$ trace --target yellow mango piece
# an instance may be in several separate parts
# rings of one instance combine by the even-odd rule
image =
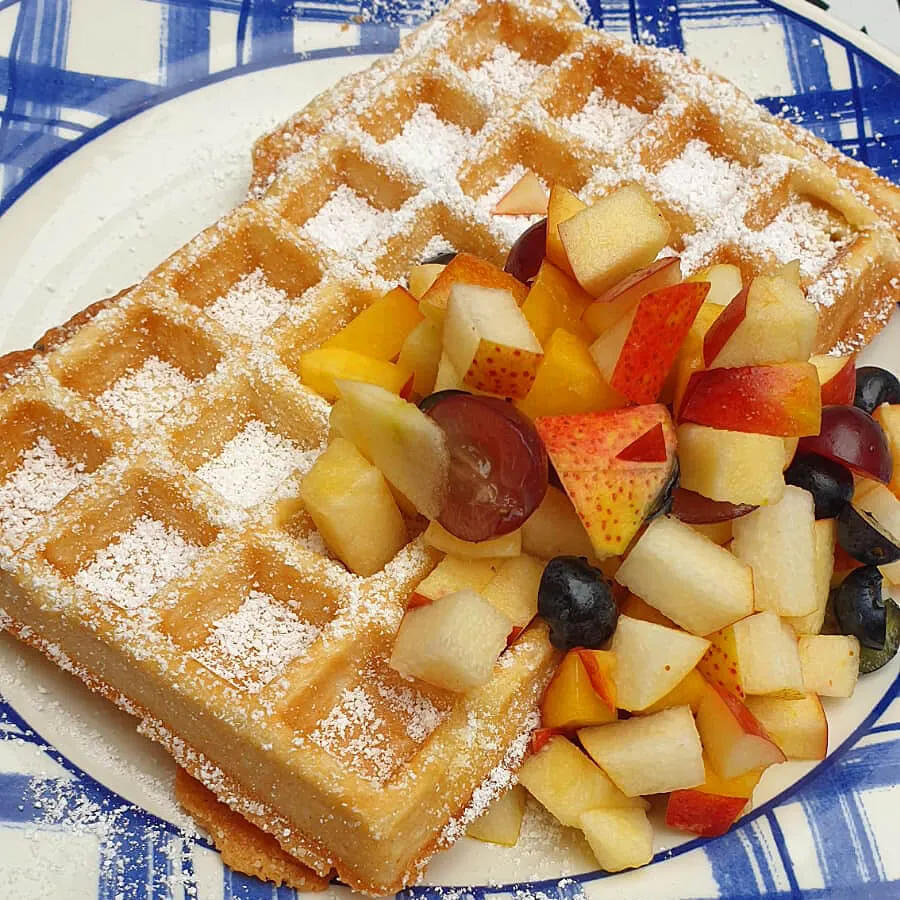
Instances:
[[[337,348],[351,351],[380,360],[390,361],[397,357],[408,335],[424,318],[418,308],[418,303],[411,293],[404,288],[397,286],[361,312],[336,334],[323,344],[323,348]]]
[[[615,721],[618,715],[595,691],[586,668],[578,652],[570,651],[564,658],[545,693],[541,705],[542,727],[568,729]]]
[[[593,300],[575,281],[545,259],[541,266],[521,310],[539,341],[543,346],[557,328],[563,328],[590,342],[592,334],[581,322],[581,317]]]
[[[397,361],[400,367],[413,373],[414,379],[413,391],[422,397],[433,391],[443,348],[441,328],[426,318],[414,328],[406,338]]]
[[[339,380],[358,381],[378,385],[394,393],[400,393],[412,377],[409,371],[395,364],[344,349],[322,347],[302,354],[299,363],[299,372],[302,382],[328,400],[338,400],[340,393],[335,382]]]
[[[557,228],[560,223],[569,219],[587,207],[573,192],[560,185],[552,185],[548,205],[548,214],[546,256],[554,265],[573,279],[574,275]]]
[[[519,408],[532,418],[542,416],[583,413],[624,406],[626,402],[624,398],[607,385],[589,352],[588,343],[580,337],[560,328],[553,332],[545,347],[545,353],[528,394],[518,404]]]
[[[673,689],[641,712],[644,716],[665,709],[680,706],[689,706],[695,715],[702,699],[709,687],[707,681],[696,668],[690,671]]]

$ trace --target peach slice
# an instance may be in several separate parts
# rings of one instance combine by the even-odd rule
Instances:
[[[846,356],[814,355],[808,360],[816,368],[821,386],[821,398],[822,405],[852,405],[855,396],[856,378],[855,356]]]
[[[591,340],[591,331],[580,322],[592,299],[572,278],[545,259],[541,265],[522,306],[522,311],[541,344],[545,344],[556,329],[562,328],[586,340]]]
[[[609,650],[598,650],[580,648],[576,650],[588,674],[592,686],[595,691],[612,710],[617,709],[617,680],[616,675],[618,663],[615,653]]]
[[[400,352],[407,337],[423,319],[414,296],[404,288],[397,286],[361,312],[343,328],[323,344],[323,348],[339,348],[386,361],[394,360]]]
[[[615,721],[617,717],[614,697],[612,704],[603,698],[595,689],[579,651],[570,651],[564,658],[547,688],[541,702],[541,718],[543,727],[553,730],[568,730]]]
[[[821,395],[816,368],[809,363],[786,363],[772,365],[706,370],[692,373],[679,410],[679,420],[726,430],[798,438],[819,433],[821,422]]]
[[[742,291],[742,275],[739,267],[731,264],[714,264],[695,273],[685,280],[690,281],[707,281],[712,285],[707,300],[715,304],[725,307]]]
[[[546,215],[548,206],[548,195],[540,181],[533,172],[527,171],[507,192],[494,206],[492,213],[496,215]]]
[[[547,217],[546,258],[553,264],[570,277],[575,278],[560,237],[559,228],[561,223],[571,218],[577,213],[586,208],[585,204],[572,192],[560,185],[554,184],[551,188],[548,203]]]
[[[696,668],[690,670],[680,682],[666,694],[640,712],[644,715],[679,706],[689,706],[695,715],[708,687],[706,680]]]
[[[401,348],[397,362],[402,369],[413,373],[413,392],[421,397],[431,393],[434,388],[443,346],[441,329],[431,321],[426,319],[418,324],[407,336]]]

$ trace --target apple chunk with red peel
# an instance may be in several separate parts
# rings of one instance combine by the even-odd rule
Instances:
[[[745,809],[748,802],[746,798],[721,796],[695,789],[674,791],[670,794],[667,802],[665,822],[667,826],[703,837],[712,838],[724,835]]]
[[[428,605],[411,610],[404,617],[396,637],[389,665],[404,676],[418,678],[437,687],[453,691],[465,691],[488,682],[498,657],[507,645],[507,637],[512,627],[512,622],[474,591],[466,589],[445,596]]]
[[[704,748],[712,767],[719,776],[728,779],[737,777],[754,770],[785,761],[785,756],[744,703],[720,686],[710,685],[708,692],[701,702],[697,713],[696,722]]]
[[[822,405],[851,405],[854,399],[856,384],[856,369],[854,356],[843,356],[813,355],[809,361],[817,370],[821,387],[821,399]]]
[[[788,759],[797,760],[823,760],[827,754],[828,738],[828,725],[826,716],[820,700],[815,694],[810,693],[799,699],[787,699],[771,697],[750,697],[747,701],[748,708]]]
[[[528,171],[518,180],[496,204],[492,210],[494,215],[546,215],[548,206],[548,194],[534,172]]]
[[[616,659],[615,678],[618,707],[630,711],[643,710],[673,690],[697,664],[710,646],[707,640],[678,630],[620,615],[610,648]]]
[[[668,486],[675,467],[675,446],[674,429],[667,409],[660,404],[576,415],[537,418],[535,425],[557,472],[589,536],[596,555],[601,558],[622,553]],[[657,425],[662,425],[667,453],[663,462],[635,462],[619,459],[618,454]]]
[[[505,397],[524,398],[530,389],[543,355],[542,348],[512,294],[506,291],[456,283],[451,289],[444,329],[444,347],[455,370],[461,374],[464,386]]]
[[[701,741],[689,707],[683,706],[664,710],[653,714],[578,730],[578,738],[588,754],[626,795],[632,797],[694,787],[704,782],[704,774]]]
[[[814,346],[818,317],[815,306],[808,302],[798,286],[779,276],[759,276],[750,283],[745,294],[741,294],[733,300],[711,328],[704,339],[704,357],[706,364],[721,368],[803,361],[808,360]]]
[[[781,616],[804,616],[814,611],[818,604],[816,576],[816,549],[814,503],[811,494],[795,486],[787,486],[779,503],[762,507],[734,522],[732,552],[753,569],[756,610],[771,610]]]
[[[591,345],[591,354],[604,377],[614,390],[636,403],[651,403],[657,399],[672,366],[709,289],[707,282],[677,284],[645,295],[639,300],[633,312],[618,322]]]
[[[579,824],[601,868],[609,873],[642,866],[650,862],[653,856],[653,829],[645,811],[638,809],[592,809],[582,814]]]
[[[617,189],[558,225],[559,234],[569,263],[577,281],[593,296],[598,297],[626,276],[653,262],[668,241],[670,228],[661,212],[645,189],[634,183]]]
[[[821,393],[815,366],[804,362],[722,369],[710,369],[692,373],[679,410],[679,420],[732,431],[788,437],[818,435],[821,421]]]
[[[605,700],[595,688],[582,657],[576,649],[567,653],[546,690],[541,702],[541,724],[548,729],[569,730],[586,726],[606,723],[617,720],[615,693],[615,682],[610,674],[609,685],[603,684],[604,692],[612,695],[612,702]]]
[[[729,304],[741,293],[743,286],[742,275],[739,267],[731,264],[715,264],[696,272],[685,280],[692,281],[708,281],[711,285],[710,292],[707,297],[707,301],[724,308]]]
[[[595,808],[630,808],[642,810],[649,804],[639,797],[629,797],[620,791],[606,773],[565,737],[553,735],[541,749],[526,760],[518,773],[519,782],[556,818],[564,825],[578,827],[581,814]]]
[[[636,543],[616,573],[615,579],[692,634],[707,635],[750,614],[753,609],[753,579],[749,567],[712,541],[676,519],[665,517],[652,522]]]

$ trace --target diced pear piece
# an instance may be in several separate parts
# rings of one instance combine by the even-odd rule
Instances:
[[[504,846],[515,846],[519,837],[527,795],[525,789],[520,785],[515,785],[490,805],[486,812],[468,826],[467,836],[485,842],[498,844]]]
[[[353,351],[379,360],[390,361],[397,357],[407,337],[423,319],[416,299],[407,289],[397,286],[361,312],[336,334],[321,346],[328,348],[337,348]]]
[[[526,554],[504,560],[496,575],[481,591],[482,596],[511,620],[514,627],[521,629],[528,625],[537,613],[538,591],[545,564],[542,560]]]
[[[799,699],[787,699],[765,696],[747,697],[747,706],[775,743],[789,760],[823,760],[827,754],[828,738],[828,723],[820,700],[815,694],[810,693]]]
[[[490,678],[499,655],[505,649],[507,637],[512,627],[510,620],[474,591],[466,589],[445,596],[428,605],[418,607],[407,612],[398,631],[389,665],[404,676],[418,678],[436,687],[462,692],[486,683]]]
[[[678,427],[678,448],[681,471],[681,486],[711,499],[739,504],[765,505],[778,502],[784,492],[784,443],[781,437],[722,430],[686,422]]]
[[[538,508],[526,521],[522,527],[522,549],[527,553],[546,559],[565,555],[591,557],[594,552],[590,539],[573,505],[565,493],[553,486],[549,486],[543,500]]]
[[[799,640],[799,652],[804,688],[808,692],[823,696],[846,698],[852,696],[859,674],[860,646],[857,637],[845,635],[802,635]]]
[[[761,612],[736,622],[733,626],[735,651],[744,693],[750,695],[777,695],[795,698],[803,693],[803,681],[797,639],[793,629],[772,612]]]
[[[748,566],[689,526],[673,518],[663,517],[653,521],[634,546],[616,574],[616,580],[692,634],[705,635],[718,630],[751,613],[753,609],[753,579]]]
[[[465,588],[469,588],[479,593],[498,573],[504,560],[491,558],[475,559],[447,555],[416,588],[414,593],[431,601]]]
[[[762,507],[734,521],[732,552],[753,569],[754,603],[756,610],[769,610],[783,616],[805,616],[818,608],[816,576],[816,550],[814,505],[811,493],[794,486],[786,486],[782,500],[775,504]]]
[[[431,521],[423,535],[425,542],[437,549],[452,555],[471,558],[498,557],[515,557],[521,554],[522,547],[522,529],[495,538],[479,542],[467,542],[453,536],[436,521]]]
[[[513,295],[507,291],[456,283],[451,289],[444,329],[444,347],[456,371],[462,375],[463,384],[478,390],[507,397],[520,398],[527,394],[534,380],[543,351]]]
[[[407,336],[399,353],[398,366],[402,369],[413,373],[413,391],[420,396],[427,396],[434,388],[443,347],[441,327],[426,319],[418,324]]]
[[[351,440],[413,504],[419,512],[430,518],[436,518],[442,511],[448,490],[450,457],[445,434],[438,424],[415,405],[377,386],[356,382],[340,381],[339,386],[342,395],[332,411],[332,422],[344,436]]]
[[[653,829],[645,811],[637,809],[593,809],[582,814],[579,824],[601,868],[608,872],[616,872],[645,865],[651,861],[653,856]]]
[[[701,742],[690,707],[681,706],[608,724],[579,729],[578,737],[589,756],[600,766],[623,793],[632,797],[694,787],[703,783],[705,778]]]
[[[436,392],[447,390],[454,390],[463,388],[462,378],[455,368],[449,356],[443,348],[442,343],[442,351],[440,356],[433,387],[433,391]]]
[[[626,276],[652,262],[668,241],[670,230],[668,223],[645,189],[632,183],[619,188],[585,209],[559,224],[559,232],[566,255],[576,279],[591,295],[598,296]]]
[[[406,525],[382,473],[361,455],[351,442],[337,437],[319,457],[301,483],[301,499],[329,549],[357,575],[368,576],[382,569],[406,543]]]
[[[836,519],[824,519],[815,521],[815,552],[816,592],[817,604],[815,609],[807,615],[798,617],[785,617],[785,621],[791,625],[796,633],[801,635],[810,634],[816,635],[820,633],[824,622],[834,569],[834,550],[836,542]]]

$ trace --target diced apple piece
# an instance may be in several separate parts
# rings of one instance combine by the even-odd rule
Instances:
[[[808,302],[797,285],[777,276],[760,276],[753,280],[747,292],[745,314],[710,364],[719,367],[733,367],[803,361],[807,361],[814,347],[818,318],[815,306]]]
[[[586,208],[585,204],[573,193],[561,185],[553,184],[551,188],[548,203],[548,213],[546,251],[546,258],[566,274],[574,278],[559,232],[559,224],[571,218],[577,213]]]
[[[545,562],[526,554],[504,560],[496,575],[484,588],[481,593],[484,598],[508,617],[516,628],[523,628],[528,625],[537,613],[537,603],[538,591],[545,564]]]
[[[709,689],[701,702],[697,713],[696,722],[704,748],[713,769],[723,778],[731,779],[785,760],[785,756],[744,703],[720,686],[710,684]]]
[[[693,282],[705,281],[710,283],[711,287],[706,301],[723,307],[727,306],[742,290],[742,276],[739,267],[731,264],[716,264],[705,268],[695,273],[686,280]]]
[[[409,273],[408,280],[410,292],[419,302],[446,266],[445,264],[432,263],[426,263],[414,267]]]
[[[727,303],[703,337],[701,358],[702,368],[711,367],[727,342],[746,317],[747,301],[749,290],[749,285],[744,287]]]
[[[709,641],[681,631],[620,615],[612,641],[611,649],[617,660],[616,673],[617,705],[628,711],[643,710],[673,690],[699,662],[709,646]]]
[[[653,829],[645,811],[637,809],[594,809],[583,813],[580,820],[580,826],[601,868],[608,872],[616,872],[645,865],[651,861],[653,856]]]
[[[802,671],[804,688],[808,692],[823,696],[846,698],[852,696],[859,674],[860,646],[857,637],[845,635],[816,635],[802,635],[799,640],[799,652]]]
[[[809,361],[817,369],[821,390],[822,405],[849,405],[853,403],[856,384],[856,377],[855,356],[850,356],[813,355]]]
[[[572,743],[564,737],[554,735],[541,750],[525,760],[518,774],[519,782],[555,817],[564,825],[578,828],[581,815],[589,809],[605,808],[646,809],[647,803],[639,797],[631,798],[622,793],[604,772]]]
[[[510,292],[456,283],[451,290],[444,329],[444,347],[456,371],[462,374],[463,384],[479,390],[507,397],[520,398],[528,394],[544,351]]]
[[[685,390],[679,411],[679,420],[732,431],[793,437],[818,435],[821,423],[821,394],[815,367],[804,362],[699,371],[692,375]]]
[[[805,616],[795,617],[785,617],[785,621],[789,623],[797,634],[819,634],[823,627],[830,590],[832,576],[835,567],[836,519],[824,519],[815,521],[815,550],[816,592],[817,604],[815,609]]]
[[[390,666],[404,676],[418,678],[437,687],[461,693],[489,681],[498,657],[506,647],[506,640],[512,626],[511,621],[474,591],[466,589],[443,597],[430,604],[408,611],[404,617],[397,635],[390,661]]]
[[[682,344],[670,373],[673,411],[677,413],[680,409],[687,386],[693,373],[702,370],[704,366],[703,348],[705,336],[725,308],[711,302],[707,299],[700,308],[687,336]]]
[[[760,506],[778,502],[782,497],[785,485],[783,475],[784,447],[782,438],[769,435],[758,435],[717,429],[686,422],[677,428],[681,487],[697,492],[713,500]]]
[[[520,785],[515,785],[490,805],[487,810],[468,827],[467,836],[483,842],[493,843],[511,847],[518,842],[527,796],[525,789]]]
[[[499,537],[479,542],[469,542],[461,540],[450,534],[436,521],[431,521],[423,535],[424,540],[433,547],[448,554],[467,558],[504,557],[514,557],[520,555],[522,547],[522,533],[520,529]]]
[[[365,459],[349,441],[339,437],[320,455],[301,483],[301,498],[328,548],[357,575],[368,576],[382,569],[406,542],[406,527],[402,516],[380,471]]]
[[[668,241],[670,228],[663,215],[645,189],[638,185],[632,184],[621,187],[559,224],[559,234],[568,260],[577,281],[593,296],[598,296],[629,274],[653,262]]]
[[[724,629],[709,636],[712,646],[698,667],[710,682],[720,685],[742,699],[749,694],[773,694],[795,698],[803,695],[803,682],[796,636],[792,628],[772,612],[762,612],[745,618]]]
[[[441,329],[431,321],[426,319],[418,324],[408,335],[401,348],[397,365],[402,369],[413,373],[413,391],[421,397],[431,393],[434,388],[443,347]]]
[[[573,279],[545,259],[542,264],[531,286],[527,297],[522,306],[522,312],[540,343],[544,345],[557,328],[562,328],[589,342],[592,334],[580,321],[592,298]]]
[[[541,702],[541,720],[544,728],[566,730],[615,721],[617,717],[615,703],[609,704],[595,690],[582,658],[577,651],[570,651],[564,658],[547,688]]]
[[[630,317],[623,318],[591,345],[590,352],[607,383],[616,391],[636,403],[650,403],[657,400],[671,368],[709,289],[707,283],[681,283],[642,296]]]
[[[601,558],[622,553],[663,494],[673,474],[675,462],[674,431],[668,411],[664,406],[657,404],[578,415],[545,417],[537,419],[535,424],[552,462],[590,537],[596,555]],[[659,462],[638,462],[621,459],[620,452],[657,426],[662,426],[667,458]]]
[[[608,386],[596,366],[589,352],[587,343],[577,336],[562,329],[556,329],[545,346],[545,354],[538,368],[534,382],[525,398],[516,405],[531,418],[552,415],[577,414],[624,406],[627,401]]]
[[[462,378],[453,365],[446,351],[442,349],[435,377],[435,381],[433,387],[433,391],[436,392],[447,390],[454,390],[463,388]]]
[[[748,697],[747,704],[749,709],[787,758],[795,760],[823,760],[827,754],[828,738],[828,724],[821,702],[815,694],[811,693],[800,699],[786,699],[771,697]]]
[[[579,730],[578,737],[589,756],[600,766],[625,795],[633,797],[693,787],[704,782],[704,771],[700,738],[689,707],[683,706],[661,711],[657,713]]]
[[[753,581],[750,568],[726,550],[699,534],[689,526],[673,518],[663,517],[653,521],[631,550],[616,574],[616,580],[692,634],[705,635],[718,630],[748,615],[753,610]]]
[[[396,287],[361,312],[336,334],[322,345],[326,348],[338,348],[352,351],[381,360],[390,361],[397,357],[408,335],[423,319],[416,300],[411,293],[402,287]]]
[[[338,380],[359,381],[379,386],[398,395],[411,379],[411,372],[398,365],[345,349],[323,347],[301,354],[299,372],[302,382],[328,400],[337,400],[340,394],[337,384]]]
[[[794,486],[787,486],[781,500],[774,504],[760,508],[734,521],[732,552],[753,569],[755,604],[756,610],[768,610],[784,616],[805,616],[817,608],[815,517],[813,499],[810,493]]]
[[[546,215],[548,204],[548,195],[540,181],[533,172],[527,171],[494,206],[492,213],[496,215]]]
[[[866,490],[859,499],[854,499],[855,504],[861,509],[870,514],[893,536],[900,540],[900,501],[889,488],[881,484],[874,484]],[[878,567],[882,574],[891,584],[900,584],[900,560]]]
[[[543,559],[567,555],[589,557],[593,555],[593,548],[588,535],[573,505],[565,493],[550,485],[540,506],[524,524],[521,530],[523,551]]]
[[[440,515],[447,495],[450,459],[445,433],[433,420],[416,406],[377,386],[356,382],[339,381],[341,396],[332,411],[332,424],[359,449],[414,506],[423,515],[433,519]]]
[[[467,588],[480,593],[500,570],[504,560],[491,558],[475,559],[447,555],[416,588],[414,593],[430,601],[436,600],[448,594]]]
[[[429,318],[439,324],[444,321],[452,287],[457,283],[510,292],[520,306],[528,295],[528,287],[510,274],[480,258],[466,253],[458,253],[439,275],[420,300],[420,311]]]
[[[874,411],[873,417],[881,426],[886,435],[893,463],[892,476],[888,486],[895,496],[900,498],[900,404],[883,404]]]
[[[696,713],[708,687],[706,680],[695,667],[673,688],[667,693],[642,711],[642,714],[651,714],[662,710],[680,706],[689,706],[692,712]]]

